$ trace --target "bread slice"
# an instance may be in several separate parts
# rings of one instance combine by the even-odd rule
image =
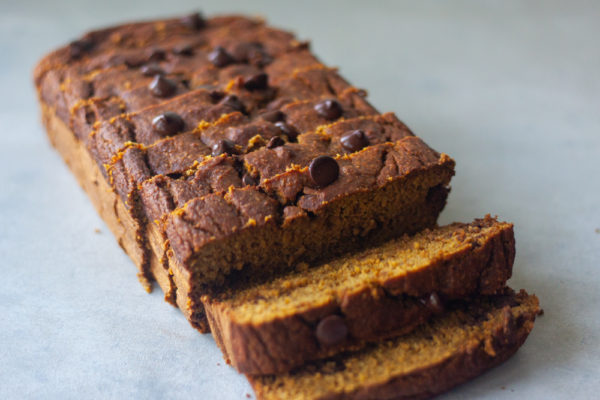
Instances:
[[[508,359],[524,342],[533,327],[535,318],[539,311],[538,298],[521,291],[518,295],[508,289],[504,295],[481,298],[469,304],[454,305],[452,309],[407,336],[371,345],[358,353],[342,355],[328,360],[305,366],[291,373],[277,376],[267,376],[250,378],[258,399],[418,399],[424,399],[445,391],[476,376]]]
[[[247,284],[231,288],[219,295],[202,297],[211,329],[226,358],[238,371],[248,374],[265,374],[285,372],[308,361],[326,357],[343,350],[359,348],[366,342],[406,333],[423,323],[432,315],[443,310],[442,300],[460,298],[476,294],[492,294],[503,289],[511,274],[515,251],[513,226],[487,216],[468,224],[459,223],[424,231],[412,237],[407,236],[367,250],[310,269],[305,266],[265,283],[256,282],[254,277]]]

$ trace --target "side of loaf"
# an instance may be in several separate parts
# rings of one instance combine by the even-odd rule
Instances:
[[[226,359],[240,372],[252,375],[281,373],[301,365],[307,361],[326,357],[344,350],[360,348],[366,343],[407,333],[434,315],[444,311],[444,303],[453,299],[496,293],[503,290],[511,274],[515,252],[513,226],[488,217],[467,224],[457,223],[447,226],[424,231],[416,235],[393,240],[383,245],[337,259],[313,268],[302,268],[267,282],[254,282],[236,285],[223,294],[213,297],[206,295],[203,300],[213,334]]]
[[[228,278],[242,269],[247,276],[265,276],[293,268],[297,263],[327,260],[350,251],[433,226],[447,198],[449,181],[454,173],[454,160],[432,150],[392,114],[380,114],[365,99],[366,93],[350,85],[334,69],[326,67],[308,50],[308,45],[286,32],[266,26],[262,21],[234,16],[205,19],[196,13],[183,18],[122,25],[90,33],[45,57],[35,69],[35,80],[42,105],[43,118],[51,140],[64,157],[127,252],[139,268],[141,280],[147,288],[156,279],[170,302],[179,306],[196,329],[206,332],[208,327],[201,298],[204,294],[229,285]]]
[[[478,298],[472,302],[452,304],[447,312],[403,337],[374,344],[358,352],[342,355],[323,361],[307,365],[287,374],[249,378],[259,399],[263,400],[280,399],[312,400],[353,399],[425,399],[445,391],[476,376],[508,359],[523,344],[533,327],[536,316],[540,310],[537,298],[522,291],[518,295],[508,289],[503,295]]]

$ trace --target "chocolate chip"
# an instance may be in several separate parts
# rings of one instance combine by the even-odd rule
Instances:
[[[177,114],[173,112],[166,112],[162,114],[155,117],[152,121],[152,126],[155,132],[161,135],[166,136],[171,136],[183,131],[185,124],[183,119]]]
[[[233,49],[232,54],[235,59],[239,62],[247,62],[253,53],[264,50],[262,44],[257,42],[243,42],[245,43],[240,43]]]
[[[444,312],[444,308],[443,303],[437,293],[433,292],[429,296],[425,297],[420,300],[422,304],[429,308],[432,312],[436,314],[440,314]]]
[[[266,53],[262,44],[257,42],[247,42],[238,44],[233,50],[232,55],[236,60],[237,62],[248,63],[262,67],[266,65],[272,61],[272,57]]]
[[[176,89],[176,84],[173,80],[168,79],[161,75],[156,75],[149,85],[149,88],[153,95],[157,97],[167,97],[175,93]]]
[[[348,333],[347,327],[343,318],[337,315],[331,315],[322,319],[318,324],[316,330],[316,336],[318,340],[322,345],[329,346],[335,345],[341,343],[346,337]]]
[[[309,175],[314,184],[318,187],[324,187],[335,181],[339,175],[339,167],[336,161],[332,157],[326,156],[319,156],[312,160],[309,166]]]
[[[277,136],[273,136],[269,141],[266,146],[268,149],[272,149],[283,145],[285,144],[284,140]]]
[[[208,58],[211,63],[217,67],[221,68],[225,66],[234,62],[233,58],[222,46],[216,46],[213,51],[209,53]]]
[[[194,50],[192,46],[190,44],[186,44],[186,45],[177,46],[172,49],[172,53],[180,55],[189,56],[193,55]]]
[[[231,141],[226,139],[221,139],[223,140],[220,140],[212,146],[212,155],[214,156],[218,156],[222,154],[236,154],[237,150],[235,146],[235,143]]]
[[[243,113],[245,113],[245,107],[244,105],[238,97],[234,95],[226,95],[220,102],[220,104],[225,105],[233,109],[234,110],[239,111]]]
[[[334,120],[338,118],[342,115],[343,111],[341,104],[337,100],[331,99],[327,99],[315,105],[314,108],[317,112],[320,115],[324,118],[330,120]]]
[[[205,28],[206,23],[202,15],[198,12],[185,16],[180,19],[181,23],[190,29],[194,30],[198,30],[203,28],[204,26]]]
[[[225,93],[219,90],[213,90],[215,89],[211,90],[210,89],[209,95],[210,97],[212,102],[215,103],[219,101],[225,97]]]
[[[83,54],[88,52],[92,49],[94,45],[93,41],[89,39],[84,38],[82,39],[76,40],[70,43],[69,48],[69,55],[71,59],[77,59],[84,55]]]
[[[166,53],[163,49],[157,48],[155,48],[151,50],[149,55],[148,58],[149,61],[161,61],[165,59],[166,57]]]
[[[162,75],[164,74],[164,70],[161,69],[158,64],[154,63],[149,64],[144,65],[140,68],[140,72],[145,76],[149,76]]]
[[[301,41],[297,42],[292,45],[294,49],[299,50],[309,50],[310,48],[310,42],[305,40],[306,41]]]
[[[350,152],[356,152],[369,145],[369,141],[364,131],[360,130],[354,130],[342,136],[340,139],[341,144],[344,149]]]
[[[244,88],[250,91],[259,90],[265,90],[268,86],[268,75],[265,73],[259,73],[244,79]]]
[[[247,186],[256,186],[258,183],[256,179],[247,173],[243,175],[242,180],[243,184]]]
[[[280,129],[283,134],[285,134],[290,141],[295,141],[299,133],[296,128],[291,125],[284,122],[276,122],[274,125]]]
[[[261,114],[260,113],[260,118],[266,121],[274,123],[277,122],[285,120],[285,114],[282,112],[278,110],[275,110],[271,111],[267,111]]]
[[[142,65],[146,62],[145,58],[139,55],[133,55],[135,56],[126,57],[124,61],[124,63],[127,67],[132,68],[140,67]]]

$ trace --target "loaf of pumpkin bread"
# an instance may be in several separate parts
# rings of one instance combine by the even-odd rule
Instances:
[[[533,327],[536,316],[540,311],[537,298],[522,291],[518,295],[508,289],[504,294],[479,298],[471,302],[458,302],[448,306],[448,311],[403,337],[372,344],[358,352],[344,354],[322,361],[306,365],[289,373],[276,376],[251,377],[250,379],[259,400],[283,399],[306,400],[345,399],[423,399],[432,397],[472,378],[508,359],[523,344]]]
[[[213,335],[229,363],[241,372],[252,375],[281,373],[303,364],[308,360],[322,358],[350,348],[359,348],[365,343],[409,332],[435,314],[443,312],[443,303],[449,300],[496,293],[503,290],[511,275],[515,252],[513,228],[512,224],[499,222],[488,216],[468,224],[458,223],[431,230],[427,229],[417,235],[393,240],[383,245],[340,258],[313,268],[302,268],[266,282],[251,281],[237,284],[214,298],[206,294],[203,299]]]
[[[148,290],[155,279],[169,302],[178,305],[194,326],[205,333],[209,329],[201,297],[228,287],[237,274],[264,278],[293,268],[300,262],[313,263],[433,226],[446,201],[449,181],[454,173],[454,161],[446,155],[433,151],[392,114],[381,114],[365,100],[366,93],[350,85],[334,69],[326,67],[310,52],[308,44],[297,40],[292,34],[266,26],[262,20],[233,16],[205,19],[197,13],[181,18],[128,24],[92,32],[46,56],[35,69],[35,81],[48,134],[121,244],[139,268],[139,277]]]

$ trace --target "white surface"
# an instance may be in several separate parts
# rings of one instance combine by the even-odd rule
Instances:
[[[369,88],[372,102],[383,111],[393,110],[433,147],[454,157],[458,164],[452,192],[440,222],[466,221],[490,212],[515,223],[518,249],[512,286],[537,293],[546,312],[519,353],[506,364],[444,396],[448,399],[471,398],[595,398],[600,388],[600,274],[597,267],[600,256],[600,2],[545,1],[474,1],[360,2],[202,1],[205,12],[240,11],[266,15],[273,24],[296,30],[301,37],[313,39],[314,49],[327,63],[341,66],[342,74],[358,86]],[[140,2],[136,5],[118,1],[4,1],[0,2],[0,240],[2,275],[0,282],[0,398],[167,398],[244,399],[251,390],[245,380],[224,364],[212,338],[195,333],[178,311],[163,302],[160,289],[148,296],[137,282],[134,266],[123,253],[56,152],[49,145],[41,128],[31,77],[32,68],[41,55],[90,28],[130,19],[179,13],[199,7],[195,2]]]

